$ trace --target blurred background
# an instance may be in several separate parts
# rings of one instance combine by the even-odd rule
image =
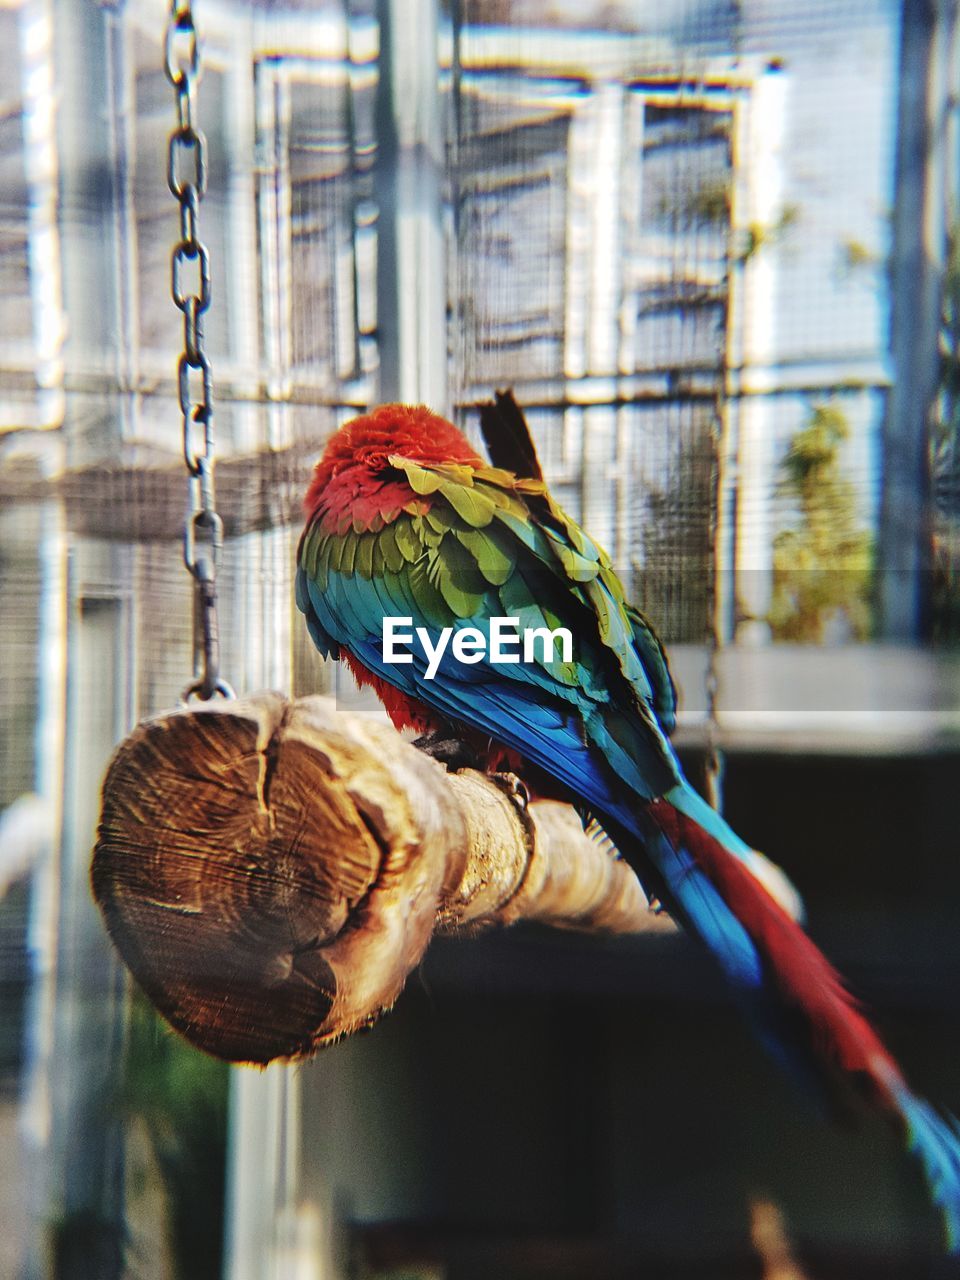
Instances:
[[[227,531],[220,577],[223,674],[240,690],[324,691],[366,707],[348,678],[314,656],[291,600],[301,496],[326,435],[362,407],[388,399],[426,402],[475,432],[473,405],[508,386],[527,409],[548,478],[562,504],[601,541],[670,645],[683,702],[678,739],[694,779],[712,781],[735,828],[782,863],[806,896],[811,932],[849,978],[920,1090],[960,1114],[960,651],[960,38],[956,0],[196,0],[203,66],[198,115],[208,141],[209,189],[199,217],[214,282],[206,333],[216,392],[217,503]],[[183,323],[171,298],[170,255],[180,232],[165,168],[175,100],[162,66],[168,10],[161,0],[0,0],[0,1276],[156,1280],[518,1280],[653,1277],[807,1280],[942,1276],[940,1228],[914,1167],[882,1125],[834,1126],[778,1077],[701,957],[678,935],[608,941],[523,930],[434,946],[393,1014],[374,1030],[301,1067],[230,1071],[179,1042],[135,993],[109,946],[87,887],[102,773],[114,745],[140,718],[174,705],[192,674],[191,586],[178,545],[188,502],[175,374]]]

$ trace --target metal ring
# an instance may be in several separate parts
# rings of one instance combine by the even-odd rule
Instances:
[[[182,243],[193,244],[199,241],[198,225],[199,215],[199,194],[195,185],[190,183],[185,185],[179,198],[180,226],[180,238]]]
[[[189,300],[194,298],[199,313],[203,313],[209,308],[211,299],[211,284],[209,254],[204,244],[197,239],[192,242],[182,241],[175,246],[171,261],[171,289],[174,302],[181,311],[185,311]],[[182,289],[180,276],[184,261],[199,261],[199,294],[185,294]]]
[[[167,181],[170,191],[177,199],[183,201],[187,190],[192,186],[196,188],[198,199],[202,199],[206,193],[207,183],[207,173],[205,153],[206,139],[201,131],[191,126],[179,126],[171,132],[168,145]],[[177,154],[190,149],[194,154],[194,180],[190,182],[181,182],[178,171]]]
[[[209,360],[203,352],[198,352],[195,359],[190,359],[186,353],[181,355],[178,362],[178,395],[181,412],[184,418],[184,426],[186,432],[189,420],[206,423],[213,415],[212,371]],[[190,397],[190,368],[202,371],[202,389],[203,399],[198,403],[194,403]]]
[[[234,688],[224,679],[219,676],[206,693],[203,692],[208,687],[206,681],[202,678],[193,682],[186,688],[181,696],[181,702],[186,705],[193,696],[199,696],[202,701],[209,701],[217,694],[227,700],[233,700],[237,697]]]
[[[179,126],[185,129],[193,127],[195,109],[196,79],[188,76],[181,85],[176,86],[176,103]]]
[[[202,509],[189,516],[184,525],[183,542],[183,556],[185,567],[197,581],[213,581],[222,549],[223,537],[223,522],[218,512]],[[211,528],[209,569],[204,572],[207,562],[205,557],[197,558],[196,553],[197,542],[196,531],[198,527]]]
[[[200,322],[200,313],[198,309],[198,299],[192,295],[185,299],[182,308],[184,319],[184,341],[185,353],[188,364],[202,357],[202,326]]]
[[[192,13],[189,7],[177,13],[168,26],[165,41],[165,69],[168,80],[177,90],[190,80],[195,80],[199,75],[200,66],[199,57],[199,41]],[[182,64],[175,56],[175,44],[179,37],[186,35],[188,39],[187,50],[188,56],[186,62]]]

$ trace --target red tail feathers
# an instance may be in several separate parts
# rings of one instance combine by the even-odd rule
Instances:
[[[845,988],[842,978],[813,942],[740,861],[694,821],[663,801],[652,805],[647,813],[672,845],[684,848],[692,855],[751,938],[764,963],[768,981],[791,1011],[798,1013],[808,1029],[811,1047],[819,1058],[848,1074],[866,1080],[879,1103],[900,1113],[893,1090],[904,1083],[899,1068]]]

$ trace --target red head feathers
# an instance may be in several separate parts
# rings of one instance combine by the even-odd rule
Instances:
[[[399,455],[417,462],[483,465],[483,460],[457,428],[425,407],[387,404],[349,421],[333,434],[317,466],[304,504],[308,518],[318,516],[327,531],[349,524],[354,516],[368,527],[378,527],[378,521],[390,520],[413,501],[426,508],[430,503],[416,498],[403,476],[389,465],[389,456]]]

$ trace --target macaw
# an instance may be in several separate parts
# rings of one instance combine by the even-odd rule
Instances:
[[[805,1077],[848,1076],[895,1121],[925,1174],[932,1199],[941,1210],[950,1252],[960,1253],[960,1128],[911,1091],[898,1065],[844,988],[843,980],[794,919],[788,894],[779,893],[762,860],[688,784],[670,742],[677,704],[665,652],[650,623],[629,602],[607,555],[556,503],[544,482],[520,412],[508,396],[481,416],[491,462],[487,462],[452,424],[422,406],[384,405],[345,424],[328,441],[305,499],[306,524],[299,544],[295,599],[320,652],[344,661],[361,684],[373,685],[396,727],[456,736],[494,766],[508,762],[541,788],[553,788],[595,816],[635,867],[645,887],[706,949],[749,1014],[762,1039],[786,1065]],[[474,645],[465,661],[448,644],[437,661],[440,632],[469,628],[489,640],[492,618],[518,619],[518,629],[568,629],[575,644],[570,654],[535,647],[530,660],[493,662],[489,646]],[[403,618],[410,636],[409,652],[388,662],[383,642],[384,617]]]

